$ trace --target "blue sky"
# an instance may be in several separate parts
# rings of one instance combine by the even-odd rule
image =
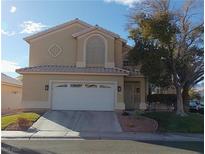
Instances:
[[[34,1],[12,0],[3,0],[1,5],[2,9],[1,29],[2,59],[2,72],[15,77],[19,75],[13,71],[15,68],[28,66],[29,54],[29,47],[27,43],[23,39],[23,38],[37,32],[50,27],[78,18],[89,23],[93,25],[97,24],[105,28],[118,34],[123,38],[128,40],[128,44],[132,44],[131,40],[127,39],[128,33],[126,29],[127,18],[126,15],[128,15],[130,6],[134,0],[110,0],[74,1],[62,1],[46,0],[42,1],[38,0]],[[181,0],[176,0],[173,2],[180,6]]]

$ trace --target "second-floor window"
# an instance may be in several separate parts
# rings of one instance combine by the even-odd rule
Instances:
[[[93,36],[92,36],[87,40],[86,45],[86,65],[89,66],[104,66],[105,62],[105,43],[104,39],[101,36],[95,35]]]

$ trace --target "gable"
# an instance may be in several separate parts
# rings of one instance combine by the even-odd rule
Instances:
[[[87,28],[88,27],[85,27],[77,23],[74,23],[70,25],[60,29],[44,34],[40,36],[36,37],[33,38],[26,42],[31,43],[37,40],[50,39],[51,37],[59,35],[59,36],[62,35],[62,39],[64,37],[64,33],[70,34],[69,35],[69,37],[72,37],[72,34],[83,30]]]
[[[93,31],[98,31],[105,34],[115,38],[119,38],[119,35],[113,33],[102,28],[98,26],[94,26],[96,27],[91,27],[79,32],[72,35],[74,37],[79,37],[87,34]]]
[[[119,35],[109,31],[101,27],[97,26],[92,26],[82,21],[76,19],[72,21],[49,29],[44,31],[25,38],[25,40],[29,43],[30,47],[29,62],[29,66],[52,65],[64,65],[82,67],[89,67],[85,64],[89,64],[89,66],[107,67],[114,67],[116,62],[117,66],[121,66],[122,60],[122,47],[125,42]],[[95,37],[90,37],[95,35]]]
[[[30,46],[29,65],[32,66],[40,65],[45,64],[66,65],[75,65],[76,57],[77,44],[76,40],[72,36],[73,33],[83,30],[84,28],[77,23],[76,23],[67,27],[54,32],[49,33],[40,37],[33,39],[29,42]]]
[[[56,33],[63,30],[67,29],[72,26],[75,25],[77,25],[83,28],[84,30],[84,28],[88,28],[92,26],[76,18],[75,20],[70,21],[63,24],[59,25],[56,26],[43,31],[32,35],[25,38],[23,39],[29,43],[33,40],[36,39],[41,38],[39,37],[44,37],[51,34]]]
[[[32,35],[25,38],[24,39],[25,41],[29,43],[34,40],[48,35],[51,34],[55,33],[59,31],[61,31],[70,27],[74,25],[74,24],[79,26],[83,28],[83,30],[72,34],[72,35],[74,38],[79,36],[86,35],[86,34],[91,32],[97,30],[101,32],[114,38],[121,39],[121,41],[126,43],[126,40],[123,39],[117,34],[103,28],[97,25],[93,26],[87,23],[76,18],[76,19],[70,21],[63,24],[58,25],[38,33]]]
[[[90,34],[91,33],[95,32],[100,33],[103,35],[104,35],[113,39],[119,39],[123,42],[125,42],[127,41],[121,38],[120,37],[119,35],[105,29],[97,25],[96,26],[90,27],[78,32],[73,34],[72,36],[75,38],[81,38],[85,36]]]

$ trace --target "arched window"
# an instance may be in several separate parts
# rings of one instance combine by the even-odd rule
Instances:
[[[104,66],[105,62],[105,47],[106,49],[105,41],[103,37],[98,35],[94,35],[89,38],[88,39],[86,42],[86,65],[89,66]]]

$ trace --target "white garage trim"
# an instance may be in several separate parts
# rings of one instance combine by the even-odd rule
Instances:
[[[117,81],[95,81],[85,80],[81,81],[77,80],[50,80],[49,83],[49,91],[48,100],[50,104],[50,109],[54,108],[53,107],[52,96],[53,88],[53,84],[56,83],[67,83],[65,82],[70,83],[89,83],[104,84],[112,84],[114,87],[114,98],[113,109],[115,109],[115,107],[117,104],[117,85],[118,85]]]

